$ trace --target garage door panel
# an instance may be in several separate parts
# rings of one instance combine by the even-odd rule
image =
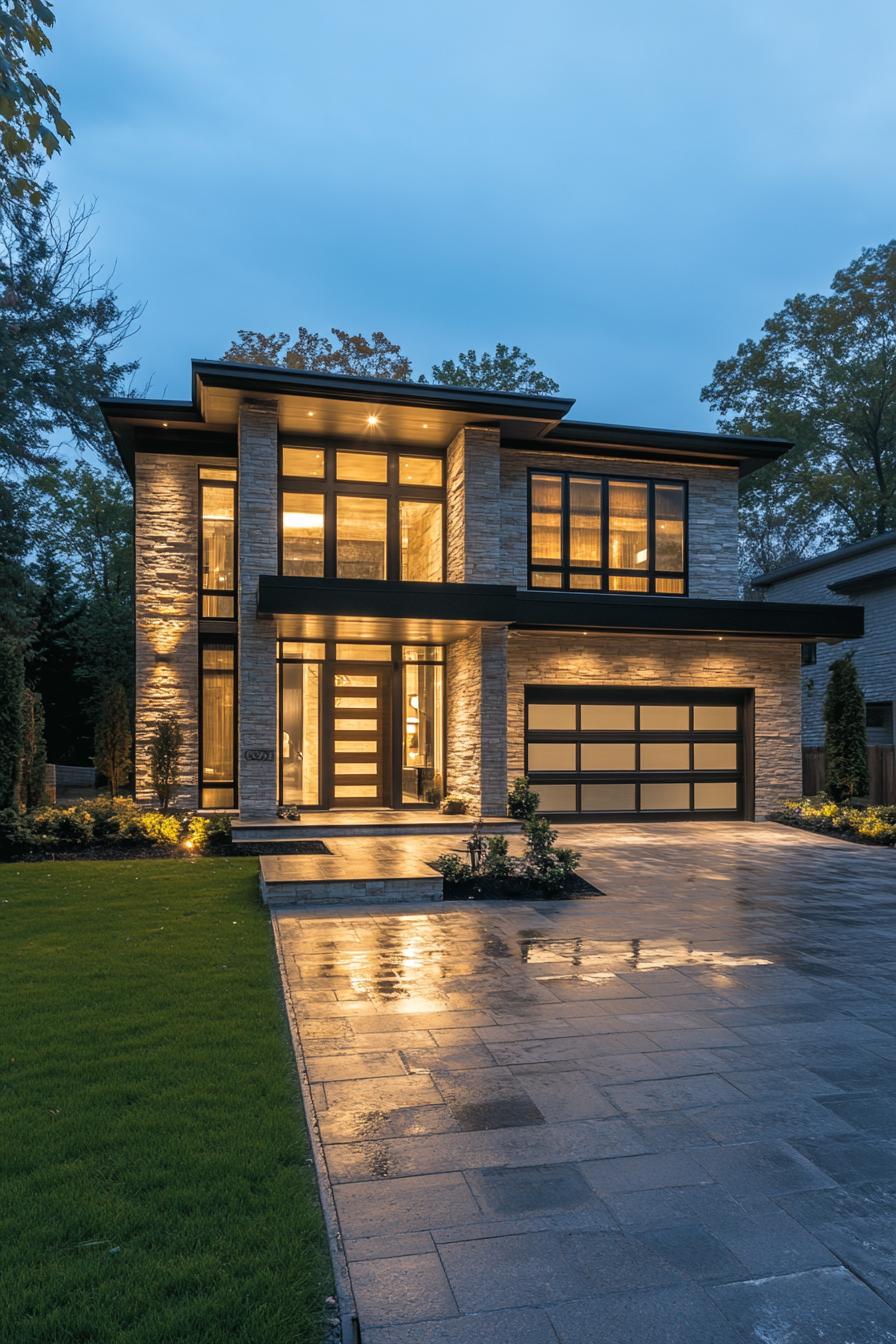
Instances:
[[[640,817],[646,820],[690,816],[742,817],[745,810],[744,691],[715,692],[703,690],[580,687],[554,688],[526,687],[526,768],[534,789],[540,794],[540,811],[561,815]]]

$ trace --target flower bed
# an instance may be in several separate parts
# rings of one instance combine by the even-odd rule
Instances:
[[[829,834],[860,843],[890,846],[896,846],[896,806],[839,804],[824,798],[804,798],[787,802],[769,816],[771,820],[817,833]]]
[[[203,817],[190,812],[141,810],[132,799],[117,797],[84,801],[68,807],[48,806],[24,813],[11,809],[0,812],[0,859],[69,857],[82,854],[92,857],[137,857],[144,854],[162,857],[218,852],[229,848],[231,841],[230,819],[226,816]]]

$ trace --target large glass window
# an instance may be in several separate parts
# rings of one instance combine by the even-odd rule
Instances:
[[[402,803],[438,803],[444,794],[444,666],[439,662],[413,661],[404,663],[402,669]]]
[[[321,678],[323,668],[319,662],[287,661],[281,661],[280,734],[281,801],[285,804],[316,806],[320,803]]]
[[[283,573],[308,577],[319,577],[324,575],[324,498],[323,494],[284,492],[283,497]]]
[[[221,479],[211,479],[214,468],[201,468],[200,473],[201,590],[201,615],[205,618],[234,619],[236,594],[235,547],[236,491],[235,472],[221,471]]]
[[[442,457],[419,450],[409,454],[390,447],[380,450],[286,444],[281,449],[282,573],[302,576],[442,582],[444,577],[444,498]]]
[[[379,498],[369,498],[352,495],[339,495],[336,501],[336,573],[339,578],[374,580],[387,578],[387,500]]]
[[[594,591],[684,594],[686,590],[686,484],[682,483],[538,471],[530,474],[530,540],[529,585],[533,588]]]
[[[203,642],[201,653],[201,758],[200,803],[203,808],[231,808],[235,806],[236,762],[235,740],[236,728],[235,705],[235,647],[232,641]]]

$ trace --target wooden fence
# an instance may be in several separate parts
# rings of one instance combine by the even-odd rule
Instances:
[[[896,748],[889,746],[868,746],[869,798],[872,803],[896,804]],[[825,770],[824,749],[819,747],[805,747],[802,752],[803,794],[809,796],[820,793],[824,786]]]

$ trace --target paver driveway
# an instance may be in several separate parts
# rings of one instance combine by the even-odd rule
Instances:
[[[280,911],[275,916],[286,974],[365,1344],[778,1344],[896,1344],[896,854],[806,836],[774,826],[563,827],[562,840],[583,850],[583,873],[608,894],[588,901]]]

